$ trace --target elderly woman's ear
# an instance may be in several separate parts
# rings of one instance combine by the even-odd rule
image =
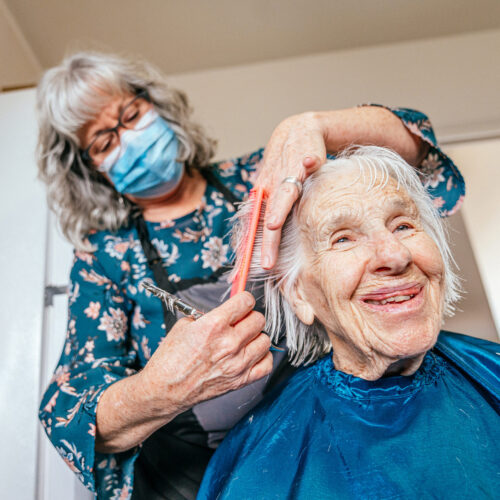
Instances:
[[[298,319],[306,325],[312,325],[315,318],[314,306],[308,301],[306,289],[303,284],[303,278],[299,277],[293,286],[286,286],[286,283],[280,287],[280,291],[288,303],[289,303]]]

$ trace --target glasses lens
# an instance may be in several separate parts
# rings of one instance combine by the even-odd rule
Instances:
[[[147,128],[155,120],[156,115],[153,111],[153,105],[144,96],[138,95],[124,107],[120,115],[119,122],[115,128],[101,133],[96,137],[89,147],[89,155],[92,162],[100,172],[106,172],[110,170],[116,162],[120,155],[121,142],[120,139],[120,127],[130,130],[141,130]]]
[[[143,97],[138,96],[129,103],[123,110],[121,116],[121,124],[128,129],[135,129],[137,130],[145,128],[153,122],[154,118],[153,113],[149,113],[152,111],[152,104]]]
[[[108,171],[112,164],[107,167],[106,166],[109,162],[110,157],[119,157],[119,150],[116,156],[116,150],[120,148],[120,141],[116,132],[109,131],[98,135],[90,146],[89,149],[89,155],[93,164],[97,166],[99,171]]]

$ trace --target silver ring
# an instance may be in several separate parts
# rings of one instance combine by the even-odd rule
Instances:
[[[298,191],[298,195],[300,196],[302,192],[302,186],[303,186],[302,182],[299,181],[297,177],[293,176],[287,176],[289,177],[285,177],[281,182],[281,184],[286,183],[291,183],[295,185]]]

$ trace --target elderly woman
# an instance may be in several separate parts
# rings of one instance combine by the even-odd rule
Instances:
[[[282,225],[304,179],[323,163],[327,153],[335,153],[351,142],[385,145],[397,150],[409,163],[433,174],[428,186],[440,197],[443,212],[454,210],[463,194],[463,181],[451,162],[437,148],[429,122],[422,113],[368,106],[348,110],[302,114],[287,119],[276,128],[266,149],[227,162],[211,163],[215,145],[192,120],[185,95],[167,86],[162,76],[147,64],[130,62],[114,56],[86,53],[74,55],[46,73],[38,87],[38,107],[40,119],[39,164],[41,178],[47,183],[49,200],[58,217],[63,232],[76,248],[70,281],[68,331],[60,361],[41,403],[40,417],[47,434],[68,465],[99,498],[129,498],[166,498],[193,498],[214,448],[227,431],[262,398],[262,394],[287,373],[285,355],[277,351],[271,356],[268,336],[261,333],[264,323],[263,316],[254,310],[255,300],[246,291],[221,304],[220,298],[228,284],[220,278],[231,258],[228,220],[255,182],[263,186],[271,197],[264,230],[263,267],[273,268]],[[190,294],[196,306],[208,313],[198,321],[178,320],[142,287],[144,279],[154,279],[159,286],[175,294]]]
[[[289,351],[295,364],[306,365],[227,436],[210,463],[198,498],[348,499],[387,498],[497,498],[500,487],[500,422],[499,345],[439,330],[445,314],[450,314],[458,297],[458,280],[451,267],[452,259],[439,215],[413,169],[398,155],[384,148],[364,147],[349,151],[328,163],[306,180],[302,197],[285,224],[277,265],[271,273],[254,268],[254,277],[264,281],[269,332],[275,336],[285,324]]]

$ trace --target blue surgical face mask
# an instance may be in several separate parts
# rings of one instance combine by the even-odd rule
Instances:
[[[133,130],[127,130],[120,135],[120,146],[113,150],[105,160],[98,168],[101,172],[106,172],[117,191],[124,194],[129,194],[139,198],[152,198],[162,196],[175,190],[181,181],[184,171],[184,165],[176,160],[178,153],[178,140],[174,132],[166,121],[152,109],[141,120]]]

